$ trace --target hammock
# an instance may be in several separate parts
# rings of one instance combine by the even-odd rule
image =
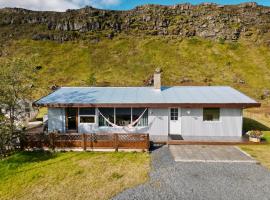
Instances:
[[[138,118],[139,119],[137,119],[133,122],[132,123],[125,126],[119,126],[109,121],[110,120],[106,118],[99,110],[100,109],[97,109],[99,114],[103,117],[105,121],[113,127],[116,128],[126,128],[130,129],[134,128],[135,123],[137,127],[139,121],[143,116],[147,109],[147,107]]]

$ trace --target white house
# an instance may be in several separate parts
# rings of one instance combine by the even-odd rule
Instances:
[[[58,131],[62,133],[102,133],[106,132],[113,133],[127,132],[136,133],[149,133],[150,138],[156,136],[181,135],[183,138],[192,136],[201,137],[209,136],[214,137],[242,137],[242,130],[243,118],[242,113],[243,109],[250,107],[257,107],[261,105],[242,93],[230,87],[218,86],[183,86],[161,87],[160,73],[154,73],[154,87],[63,87],[33,103],[37,106],[44,106],[48,107],[48,131]]]

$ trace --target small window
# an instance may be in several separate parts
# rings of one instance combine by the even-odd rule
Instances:
[[[219,121],[220,117],[220,109],[218,108],[204,108],[203,111],[203,121]]]
[[[81,116],[80,119],[80,123],[95,123],[95,117],[93,116]]]
[[[178,108],[172,108],[170,109],[171,115],[171,120],[178,120]]]
[[[82,115],[95,115],[95,108],[80,108],[79,110],[79,114]]]

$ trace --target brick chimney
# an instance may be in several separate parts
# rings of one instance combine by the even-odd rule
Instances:
[[[157,68],[154,73],[154,89],[161,90],[161,72],[162,72],[160,68]]]

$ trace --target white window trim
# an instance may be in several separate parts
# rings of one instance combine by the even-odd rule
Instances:
[[[96,115],[79,115],[79,123],[82,124],[96,124]],[[94,117],[94,122],[92,123],[85,122],[81,122],[81,117]]]
[[[170,117],[170,121],[177,121],[180,119],[179,116],[180,118],[179,113],[179,108],[174,107],[170,107],[172,108],[169,108]],[[172,111],[171,113],[171,109],[177,109],[177,120],[174,119],[174,120],[171,119],[172,116],[171,115]]]
[[[113,113],[114,117],[114,122],[112,123],[116,124],[116,109],[118,109],[114,107],[113,109],[114,111],[114,115]],[[130,110],[131,108],[131,123],[133,123],[133,109],[135,108],[131,107]],[[97,122],[99,128],[112,128],[114,127],[108,126],[99,126],[99,120],[98,123]],[[147,112],[148,120],[149,120],[149,108],[147,108],[146,114]],[[135,126],[140,128],[144,128],[148,127],[148,125],[146,126]],[[96,112],[97,119],[99,119],[99,116]],[[147,124],[149,124],[149,121],[148,122]],[[125,126],[120,126],[123,127]]]
[[[215,123],[221,123],[222,122],[221,109],[220,107],[219,109],[219,120],[212,120],[214,121],[208,120],[204,120],[203,117],[203,111],[204,107],[202,110],[202,119],[203,123],[210,123],[208,124]]]

